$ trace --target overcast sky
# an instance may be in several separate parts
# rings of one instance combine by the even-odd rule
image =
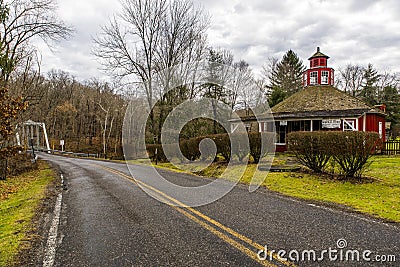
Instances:
[[[331,57],[329,64],[336,69],[349,63],[365,65],[371,63],[378,69],[400,72],[400,0],[362,0],[333,1],[321,0],[312,0],[306,1],[290,0],[205,0],[198,1],[211,16],[211,23],[208,33],[209,45],[231,50],[237,60],[243,59],[249,63],[257,73],[270,57],[281,58],[286,51],[291,49],[297,53],[304,63],[308,63],[307,58],[315,52],[317,46],[321,46],[321,51]],[[44,46],[40,46],[42,51],[42,72],[46,72],[52,69],[59,69],[69,72],[80,80],[88,79],[92,77],[103,79],[106,75],[99,70],[99,64],[91,53],[93,45],[92,36],[99,32],[101,26],[107,24],[108,18],[118,11],[120,5],[118,0],[58,0],[60,17],[75,28],[75,35],[68,40],[54,45],[53,51],[48,50]]]

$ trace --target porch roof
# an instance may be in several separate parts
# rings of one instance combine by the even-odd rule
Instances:
[[[297,119],[301,118],[306,119],[320,118],[351,117],[359,117],[368,112],[370,110],[366,109],[356,109],[352,110],[326,110],[314,111],[292,112],[288,112],[274,113],[274,118],[275,120],[284,119]]]

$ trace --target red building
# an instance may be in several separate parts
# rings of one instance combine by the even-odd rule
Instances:
[[[320,52],[318,47],[317,52],[309,58],[310,64],[310,68],[304,72],[303,76],[304,88],[271,108],[273,119],[269,115],[262,116],[258,116],[258,122],[254,115],[246,116],[241,115],[241,120],[251,126],[250,129],[256,128],[259,132],[270,131],[275,127],[277,135],[276,139],[277,143],[277,151],[282,151],[286,150],[286,137],[288,133],[296,131],[365,131],[377,132],[385,141],[385,105],[374,107],[368,105],[362,101],[334,87],[334,70],[328,66],[327,62],[329,57]],[[235,128],[235,120],[231,120],[232,132]]]
[[[329,85],[334,86],[334,69],[328,67],[327,64],[329,57],[320,52],[320,48],[317,46],[317,52],[308,59],[310,62],[310,68],[305,71],[303,75],[303,86],[318,85]]]

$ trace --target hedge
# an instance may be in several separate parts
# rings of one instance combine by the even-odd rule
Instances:
[[[361,177],[362,173],[367,165],[369,158],[381,147],[382,141],[378,134],[374,132],[350,132],[328,131],[319,131],[317,132],[297,132],[289,133],[287,139],[288,150],[294,153],[301,164],[318,173],[329,172],[326,168],[329,161],[334,165],[338,165],[341,174],[347,177]],[[330,173],[335,172],[332,169]]]
[[[214,143],[216,147],[218,155],[222,156],[224,160],[229,161],[231,157],[236,156],[240,162],[247,161],[247,156],[251,155],[255,163],[258,163],[261,158],[268,152],[273,152],[273,150],[267,148],[273,148],[275,134],[271,133],[243,133],[241,134],[231,134],[232,140],[232,145],[229,134],[220,134],[197,137],[186,140],[181,140],[179,144],[182,155],[187,159],[192,161],[201,159],[204,160],[212,156],[210,151],[204,151],[201,155],[200,148],[200,144],[203,139],[211,139]],[[157,161],[163,162],[167,162],[168,160],[164,152],[162,144],[148,144],[146,147],[149,158],[154,161],[156,158],[156,148],[157,150]],[[181,162],[185,160],[180,157],[178,151],[168,145],[168,144],[163,147],[168,149],[168,155],[175,158],[180,158]],[[261,150],[261,142],[263,141],[267,149]],[[245,151],[247,146],[250,151]]]

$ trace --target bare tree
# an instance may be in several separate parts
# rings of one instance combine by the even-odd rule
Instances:
[[[275,57],[269,57],[267,61],[268,62],[264,64],[262,68],[262,80],[263,78],[267,90],[266,93],[268,97],[272,92],[272,85],[271,87],[272,81],[271,81],[273,73],[279,61],[279,59]]]
[[[232,109],[238,107],[245,108],[245,109],[249,108],[249,96],[254,89],[253,84],[254,86],[254,80],[252,71],[247,62],[242,60],[233,64],[233,76],[230,83],[229,88],[230,86],[229,102]]]
[[[200,42],[204,42],[204,32],[207,25],[207,20],[200,9],[196,9],[192,3],[182,0],[168,2],[161,0],[124,0],[122,13],[113,18],[108,25],[102,28],[102,33],[95,39],[96,47],[93,52],[101,61],[106,71],[117,79],[131,79],[142,84],[143,94],[146,98],[149,108],[153,107],[156,94],[160,97],[165,93],[164,89],[168,87],[172,75],[169,71],[171,67],[182,62],[190,56],[197,55],[193,49]],[[163,79],[163,86],[157,88],[162,90],[157,93],[153,85],[155,76],[164,70],[168,71],[162,75]],[[158,135],[153,110],[150,110],[150,118],[151,128],[154,135]],[[158,113],[163,116],[162,112]]]
[[[55,12],[56,6],[53,0],[11,0],[13,1],[0,0],[0,29],[0,54],[5,68],[1,68],[1,79],[4,84],[8,82],[12,73],[19,67],[25,68],[24,61],[27,57],[33,57],[35,53],[35,48],[28,42],[35,37],[39,37],[47,43],[50,41],[55,41],[67,38],[72,32],[71,28],[67,26],[56,16]]]
[[[358,95],[362,88],[364,76],[365,68],[359,65],[354,65],[348,64],[344,69],[340,68],[339,70],[339,74],[337,78],[338,82],[338,87],[339,87],[347,93],[353,96],[358,96]]]
[[[377,93],[378,99],[376,99],[380,102],[382,102],[385,95],[384,93],[385,89],[385,88],[390,87],[399,88],[400,82],[400,77],[398,73],[394,73],[388,70],[385,70],[384,72],[379,75],[379,79],[377,83]]]

